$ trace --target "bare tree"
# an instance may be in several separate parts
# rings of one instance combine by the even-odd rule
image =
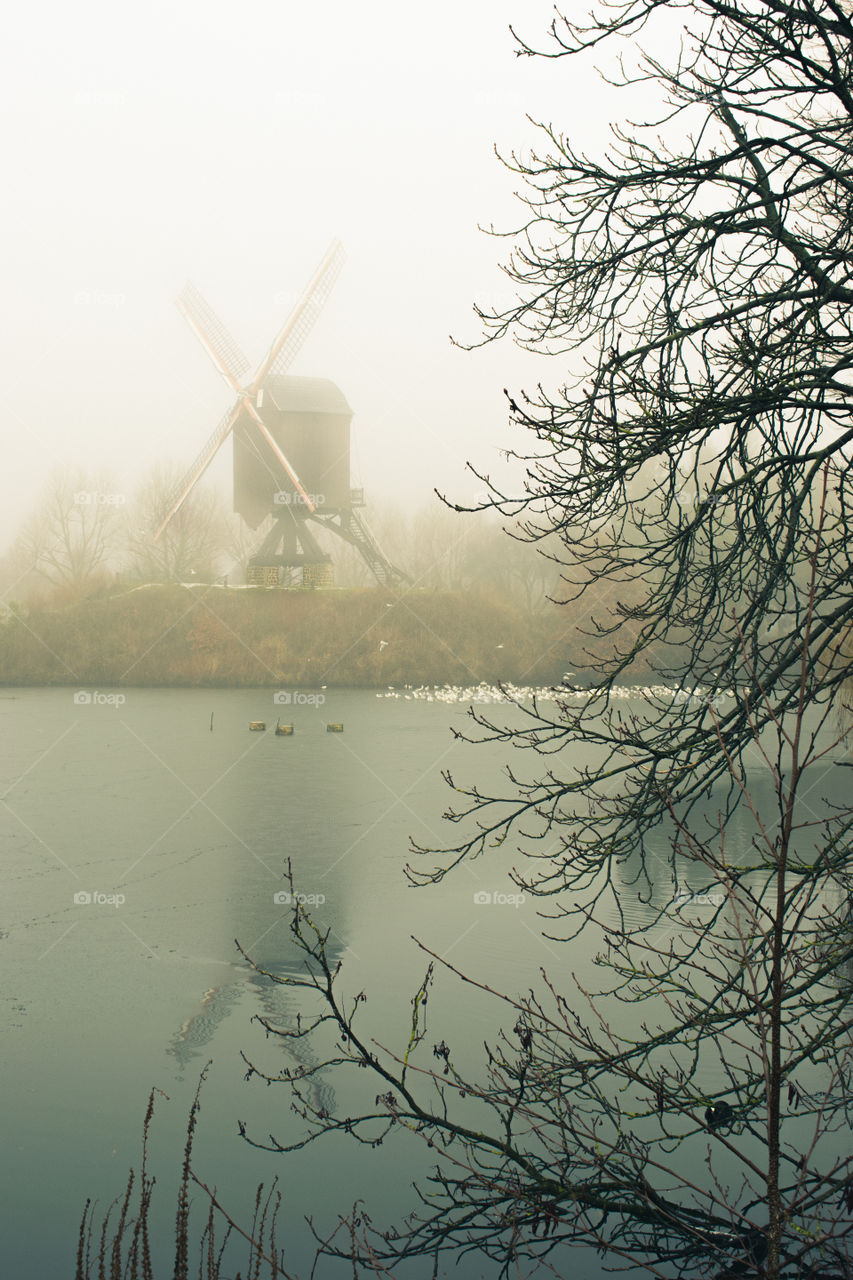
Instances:
[[[529,215],[508,268],[522,300],[504,315],[485,315],[489,339],[512,333],[521,344],[556,355],[561,386],[510,395],[510,412],[532,437],[525,489],[514,496],[493,491],[492,505],[522,520],[532,541],[558,535],[566,547],[563,598],[575,608],[593,608],[600,630],[613,637],[616,656],[592,665],[600,695],[558,725],[566,742],[585,740],[612,687],[639,658],[657,655],[653,664],[665,680],[700,682],[713,692],[763,681],[769,698],[765,721],[793,704],[808,577],[807,533],[815,528],[825,467],[829,487],[809,657],[828,697],[851,670],[836,645],[853,621],[850,515],[851,381],[849,246],[853,229],[853,23],[847,3],[698,0],[686,9],[667,0],[625,0],[598,7],[587,23],[556,19],[546,57],[574,60],[647,27],[666,43],[680,14],[686,18],[680,51],[671,65],[655,50],[636,71],[662,86],[661,121],[620,132],[605,156],[589,160],[552,128],[545,128],[542,151],[508,163],[526,183]],[[616,754],[625,745],[643,767],[643,781],[625,788],[605,847],[596,821],[582,820],[582,844],[591,867],[634,850],[667,812],[657,784],[665,771],[674,798],[689,804],[728,769],[708,708],[687,702],[674,726],[669,717],[601,744]],[[727,710],[722,728],[727,753],[737,756],[754,734],[741,698]],[[540,797],[559,804],[568,784],[554,779]],[[545,721],[521,734],[519,743],[556,731]],[[624,780],[632,767],[613,756],[613,778]],[[586,783],[594,800],[598,774]]]
[[[18,542],[19,555],[27,558],[38,575],[55,587],[78,589],[87,583],[114,558],[118,546],[120,517],[125,498],[107,474],[90,475],[80,470],[57,469],[50,478],[37,509],[23,526]]]
[[[815,624],[823,530],[820,521],[809,542],[812,569],[794,704],[782,720],[758,681],[745,710],[754,735],[750,766],[729,757],[728,787],[738,795],[751,835],[739,845],[720,810],[716,827],[687,819],[661,784],[672,848],[648,894],[645,928],[623,910],[637,883],[637,867],[612,866],[608,877],[577,875],[574,903],[552,898],[544,933],[555,941],[584,928],[602,978],[592,986],[543,969],[538,989],[523,994],[496,991],[485,976],[463,974],[422,943],[429,960],[424,981],[413,997],[411,1026],[396,1047],[372,1039],[362,994],[347,993],[345,972],[326,951],[327,934],[295,903],[292,929],[306,961],[307,975],[281,977],[252,964],[267,979],[322,996],[322,1010],[284,1027],[259,1019],[266,1033],[293,1042],[311,1037],[335,1048],[306,1068],[266,1071],[255,1054],[245,1055],[250,1074],[269,1084],[287,1081],[306,1132],[293,1138],[243,1136],[265,1150],[293,1153],[342,1132],[370,1148],[406,1131],[421,1136],[436,1162],[412,1212],[403,1223],[380,1223],[371,1204],[343,1221],[359,1228],[343,1245],[321,1241],[321,1252],[381,1266],[473,1251],[496,1263],[496,1275],[562,1274],[579,1245],[604,1254],[608,1267],[637,1267],[652,1275],[844,1280],[853,1274],[849,1248],[853,1222],[853,1161],[848,1140],[853,1108],[853,1014],[850,833],[853,809],[817,799],[816,786],[826,786],[833,747],[832,708],[815,687],[807,632]],[[435,971],[439,966],[503,1005],[507,1019],[497,1041],[486,1045],[482,1080],[457,1064],[471,1052],[427,1030],[426,1010]],[[372,1075],[371,1085],[341,1087],[347,1113],[331,1113],[313,1085],[329,1069]],[[560,837],[564,851],[540,859],[557,868],[575,852],[558,813],[540,811],[541,834]],[[725,754],[724,715],[706,698],[720,750]],[[511,816],[483,834],[492,843],[505,835]],[[603,722],[616,731],[626,720],[613,711]],[[477,793],[470,808],[476,815],[486,798]]]
[[[657,1275],[847,1277],[853,1186],[846,1140],[851,1110],[849,919],[851,814],[814,799],[828,756],[816,737],[851,670],[849,638],[853,617],[850,509],[853,185],[853,10],[848,0],[618,0],[595,4],[590,18],[556,17],[544,56],[570,62],[644,34],[654,43],[625,77],[655,81],[663,91],[658,119],[619,130],[606,154],[590,158],[550,126],[534,154],[507,162],[526,187],[526,218],[507,269],[520,301],[504,314],[484,315],[488,341],[505,336],[553,357],[559,386],[508,391],[510,413],[531,439],[523,489],[483,504],[522,522],[532,542],[556,536],[565,544],[564,599],[613,643],[592,660],[593,696],[525,707],[510,725],[475,716],[481,735],[527,752],[500,791],[454,783],[460,840],[411,871],[417,883],[436,882],[467,858],[518,841],[517,886],[552,905],[549,937],[607,928],[601,951],[611,983],[589,993],[590,1017],[580,1016],[576,992],[552,976],[537,995],[506,998],[516,1025],[489,1054],[486,1083],[464,1079],[443,1039],[432,1048],[439,1067],[411,1061],[426,1032],[416,1017],[410,1042],[390,1057],[359,1032],[360,1003],[338,999],[321,932],[299,923],[312,977],[342,1035],[334,1062],[371,1068],[386,1084],[358,1118],[321,1116],[293,1084],[313,1134],[342,1129],[370,1142],[405,1124],[441,1154],[423,1210],[387,1236],[364,1238],[391,1259],[466,1247],[497,1258],[503,1275],[580,1241]],[[667,902],[650,928],[628,926],[625,892],[661,900],[656,844],[666,829],[675,833]],[[646,712],[620,716],[612,691],[643,660],[669,692],[648,691]],[[685,883],[714,900],[710,920],[678,928],[669,896]],[[493,1109],[491,1128],[450,1116],[459,1092]],[[731,859],[733,824],[748,814],[756,827],[746,862]],[[623,1003],[647,1002],[649,1021],[630,1035],[614,1014]],[[749,759],[763,756],[771,788],[759,802]],[[711,1088],[708,1055],[724,1073]],[[680,20],[682,40],[673,55],[672,25]],[[430,978],[412,1002],[419,1013]],[[425,1101],[417,1081],[439,1091]]]
[[[213,490],[195,487],[158,540],[154,541],[154,534],[160,524],[167,497],[180,473],[180,467],[157,466],[151,472],[128,507],[127,540],[131,571],[148,581],[178,582],[207,581],[219,575],[227,558],[226,549],[229,545],[229,527],[227,510],[223,499]]]

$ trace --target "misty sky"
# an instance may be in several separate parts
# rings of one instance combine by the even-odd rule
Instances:
[[[434,485],[464,499],[479,487],[463,473],[467,458],[489,470],[514,437],[501,388],[560,378],[554,365],[506,345],[470,354],[452,348],[447,335],[478,337],[472,303],[510,297],[498,267],[509,247],[478,232],[477,222],[509,229],[520,220],[513,179],[492,152],[529,148],[537,136],[525,113],[592,140],[606,137],[605,94],[591,69],[587,79],[567,63],[515,57],[510,21],[533,42],[542,39],[554,9],[543,0],[441,0],[428,6],[397,3],[241,3],[54,3],[7,14],[0,73],[3,160],[2,315],[4,457],[0,549],[5,550],[55,465],[108,469],[127,493],[155,461],[190,462],[230,399],[173,303],[187,276],[194,280],[255,363],[334,235],[342,239],[349,259],[322,317],[290,372],[333,378],[354,407],[354,477],[372,497],[404,503],[425,501]],[[230,483],[230,451],[225,449],[209,475],[225,489]]]

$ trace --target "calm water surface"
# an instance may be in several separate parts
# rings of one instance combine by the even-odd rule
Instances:
[[[257,1140],[292,1141],[301,1131],[286,1087],[246,1081],[242,1053],[271,1074],[296,1063],[290,1051],[250,1020],[257,1014],[293,1023],[297,994],[261,980],[239,959],[234,938],[265,968],[286,974],[296,968],[287,907],[274,902],[290,857],[299,890],[325,898],[315,915],[330,930],[330,952],[342,959],[345,989],[369,993],[361,1022],[379,1042],[404,1052],[411,1018],[410,1001],[428,962],[410,938],[414,934],[457,966],[502,991],[524,991],[543,965],[558,983],[591,971],[592,941],[564,947],[541,938],[535,903],[478,905],[476,893],[517,893],[508,876],[513,854],[501,851],[463,867],[440,886],[414,891],[403,876],[410,836],[422,844],[441,844],[457,831],[439,818],[452,796],[440,773],[483,782],[504,763],[505,747],[456,743],[450,729],[470,726],[465,706],[376,696],[364,691],[326,691],[326,706],[274,707],[270,691],[124,690],[125,704],[75,703],[72,690],[6,690],[0,693],[3,891],[0,945],[2,960],[2,1232],[0,1274],[10,1277],[72,1277],[79,1215],[89,1195],[106,1205],[123,1189],[129,1167],[138,1163],[142,1116],[152,1084],[169,1096],[158,1099],[151,1152],[163,1216],[162,1256],[168,1256],[175,1184],[187,1115],[200,1070],[214,1060],[204,1093],[194,1162],[242,1223],[249,1220],[256,1184],[278,1176],[285,1195],[284,1232],[292,1271],[310,1257],[305,1214],[327,1230],[358,1196],[366,1199],[374,1221],[389,1224],[414,1204],[409,1184],[422,1156],[391,1141],[374,1153],[346,1142],[322,1143],[294,1158],[258,1152],[239,1139],[238,1119]],[[500,1025],[500,1009],[440,972],[431,1003],[430,1036],[450,1043],[456,1061],[478,1068],[482,1044]],[[329,1102],[342,1102],[350,1085],[325,1076],[316,1086]],[[270,730],[281,710],[295,725],[294,737],[276,737]],[[491,1274],[473,1260],[452,1271],[461,1280]],[[250,719],[266,719],[267,733],[248,733]],[[343,721],[344,734],[325,733],[325,721]]]

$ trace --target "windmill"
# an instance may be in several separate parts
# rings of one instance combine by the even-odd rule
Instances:
[[[289,585],[300,569],[302,586],[324,586],[333,584],[333,560],[319,545],[309,524],[325,528],[358,549],[379,584],[392,585],[408,579],[384,555],[357,508],[364,506],[363,491],[350,486],[350,429],[352,411],[339,387],[325,379],[291,377],[287,372],[325,304],[345,260],[341,244],[334,241],[249,382],[244,380],[250,364],[221,321],[193,284],[187,283],[176,304],[236,399],[191,466],[167,497],[163,517],[153,539],[159,539],[230,435],[233,441],[234,510],[255,530],[272,517],[272,526],[249,562],[248,583],[268,586]]]

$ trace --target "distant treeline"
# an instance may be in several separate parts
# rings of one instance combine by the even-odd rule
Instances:
[[[0,561],[0,594],[31,607],[54,607],[59,601],[69,604],[116,580],[137,583],[210,583],[226,577],[233,585],[247,582],[247,565],[273,526],[272,516],[255,531],[248,528],[217,491],[197,486],[161,536],[154,537],[182,466],[161,466],[143,478],[135,492],[119,492],[109,475],[70,468],[57,469],[48,479],[41,496]],[[398,509],[383,502],[364,513],[385,554],[418,587],[441,592],[483,591],[510,600],[526,613],[548,612],[548,596],[560,595],[560,569],[548,555],[560,547],[557,539],[535,545],[504,531],[503,524],[519,533],[513,520],[502,521],[494,512],[464,513],[450,510],[436,498],[420,508]],[[336,585],[353,588],[375,586],[375,579],[357,550],[316,523],[311,529],[323,552],[332,556]]]
[[[0,624],[0,683],[8,685],[155,686],[250,686],[269,685],[381,687],[390,684],[467,684],[502,680],[522,684],[557,684],[582,650],[575,617],[557,606],[533,616],[495,595],[414,590],[398,595],[381,588],[320,591],[239,589],[211,586],[151,585],[105,591],[64,607],[15,607]]]

